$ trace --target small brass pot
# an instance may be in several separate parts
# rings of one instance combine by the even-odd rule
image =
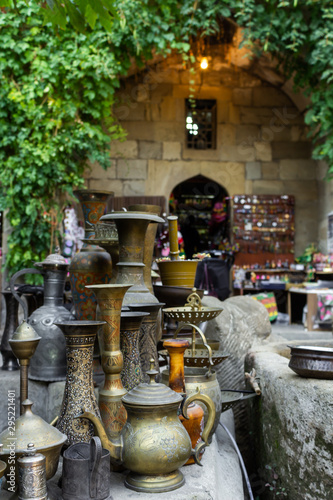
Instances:
[[[194,260],[177,260],[175,261],[164,261],[158,262],[159,269],[161,278],[163,285],[172,286],[176,286],[193,287],[194,285],[195,277],[198,261]]]

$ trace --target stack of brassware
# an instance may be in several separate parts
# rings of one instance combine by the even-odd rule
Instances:
[[[90,263],[95,266],[94,255],[85,250],[80,259],[81,270],[70,269],[77,274],[73,282],[80,302],[75,309],[81,314],[75,318],[56,309],[63,307],[62,294],[67,265],[54,254],[42,264],[46,280],[45,305],[51,304],[53,315],[46,314],[39,320],[50,330],[61,331],[63,336],[62,348],[67,362],[65,391],[56,429],[32,413],[30,400],[21,401],[23,414],[16,422],[20,435],[20,453],[25,454],[30,442],[37,450],[46,456],[46,480],[56,473],[60,450],[64,445],[69,450],[81,443],[90,443],[94,433],[98,431],[104,447],[110,452],[111,467],[114,471],[125,467],[131,471],[124,482],[127,487],[140,492],[163,492],[179,488],[185,482],[179,468],[187,462],[192,453],[191,439],[178,417],[179,404],[183,401],[182,412],[186,418],[188,408],[197,397],[196,391],[184,401],[182,396],[160,383],[155,383],[159,368],[157,350],[159,311],[163,305],[153,294],[149,273],[144,273],[144,266],[151,267],[155,231],[157,223],[164,222],[159,216],[159,207],[133,207],[127,212],[113,212],[101,217],[100,211],[110,193],[105,194],[95,211],[93,203],[98,194],[88,192],[81,199],[90,204],[88,212],[95,217],[99,232],[95,241],[109,253],[108,270],[114,257],[113,269],[119,271],[109,276],[105,271],[100,282],[85,266]],[[97,401],[93,388],[93,355],[96,336],[99,340],[102,367],[105,377]],[[16,353],[22,366],[22,398],[28,396],[27,371],[32,352],[25,352],[23,344]],[[20,341],[39,343],[38,334],[42,337],[36,352],[40,349],[52,356],[52,343],[43,347],[43,336],[33,331],[31,317],[27,321],[29,338],[20,337]],[[214,423],[210,419],[194,457],[198,461],[204,447],[209,444],[207,438]],[[94,303],[99,305],[99,317],[97,322],[94,310]],[[110,226],[112,236],[104,235],[107,227],[103,224]],[[85,496],[81,494],[80,500],[92,498],[88,490]],[[89,226],[90,235],[89,244],[93,242],[93,229]],[[74,461],[77,453],[73,450],[68,456]],[[39,492],[31,490],[31,498],[37,498]],[[82,318],[85,309],[89,310],[89,318]],[[7,447],[2,453],[8,463]],[[94,252],[100,256],[103,252],[95,247]],[[96,500],[102,500],[105,496],[95,496]],[[0,441],[5,439],[11,438],[1,435]],[[33,469],[27,472],[33,478]],[[26,459],[27,464],[36,460]],[[145,235],[150,227],[149,237]],[[127,311],[121,310],[125,304]],[[109,454],[102,452],[103,458]],[[69,498],[67,490],[64,498]]]

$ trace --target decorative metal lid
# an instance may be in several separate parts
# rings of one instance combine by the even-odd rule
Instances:
[[[138,212],[130,211],[126,212],[124,211],[121,211],[117,212],[112,212],[108,214],[104,215],[100,218],[100,221],[110,221],[119,219],[146,220],[151,221],[149,222],[164,223],[164,219],[156,215],[146,212]]]
[[[58,267],[65,267],[69,265],[66,261],[66,260],[60,253],[60,249],[58,246],[55,250],[55,253],[48,255],[44,261],[35,263],[34,265],[39,267],[43,266],[47,266],[49,267],[53,266]]]
[[[34,328],[24,320],[17,328],[13,335],[13,336],[10,342],[17,342],[26,341],[37,340],[41,338],[38,335]]]
[[[181,395],[172,390],[164,384],[158,383],[155,382],[155,376],[159,373],[153,369],[154,364],[154,360],[150,360],[150,370],[146,372],[150,378],[150,383],[142,383],[135,387],[122,398],[122,402],[126,405],[131,406],[145,406],[149,407],[164,406],[179,404],[183,399]]]
[[[22,403],[23,413],[15,422],[15,429],[14,436],[12,428],[7,429],[0,434],[0,441],[3,445],[3,454],[8,454],[14,438],[15,440],[15,449],[16,453],[25,453],[27,448],[27,443],[31,442],[32,438],[35,447],[38,451],[62,444],[66,441],[67,437],[57,429],[46,422],[40,417],[32,413],[31,406],[34,404],[28,399]]]

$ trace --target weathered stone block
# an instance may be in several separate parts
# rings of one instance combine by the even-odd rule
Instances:
[[[301,141],[307,141],[308,139],[308,134],[309,130],[308,127],[304,126],[296,125],[291,127],[291,140],[296,142]]]
[[[258,126],[254,125],[238,125],[236,128],[236,143],[239,144],[245,144],[252,147],[255,141],[259,141],[261,138],[260,133],[260,129]]]
[[[147,173],[147,161],[140,159],[132,160],[119,159],[117,162],[117,179],[146,179]]]
[[[155,123],[153,122],[144,121],[139,123],[132,121],[123,121],[121,124],[127,132],[127,137],[129,141],[144,140],[153,140],[154,136]]]
[[[173,85],[168,83],[164,83],[158,78],[157,78],[154,83],[150,83],[150,98],[151,102],[158,103],[160,103],[163,97],[170,96],[172,95],[174,86]]]
[[[241,89],[234,89],[232,92],[232,101],[235,105],[242,106],[251,106],[252,104],[252,90],[251,88],[247,89]]]
[[[235,125],[227,124],[219,124],[217,127],[217,145],[235,145],[236,141],[236,127]]]
[[[155,122],[154,125],[153,134],[150,138],[150,140],[161,141],[161,142],[168,141],[179,141],[184,140],[185,132],[185,128],[184,123],[178,122]]]
[[[111,157],[116,158],[136,158],[138,155],[138,146],[137,141],[125,140],[127,141],[122,142],[118,141],[114,141],[112,142],[110,147],[111,153]]]
[[[146,159],[161,159],[162,157],[162,143],[160,142],[148,141],[139,141],[139,158]]]
[[[263,125],[269,124],[274,116],[271,108],[262,108],[244,107],[240,107],[239,110],[240,119],[240,123],[245,124]]]
[[[229,103],[229,119],[230,123],[234,124],[238,124],[241,123],[240,112],[240,108],[236,107],[231,103]]]
[[[258,160],[264,161],[268,162],[272,160],[272,152],[271,145],[269,142],[261,141],[256,141],[258,142],[254,142],[255,154],[255,158]]]
[[[252,88],[257,87],[261,88],[262,86],[262,80],[251,73],[250,73],[246,71],[241,71],[239,74],[239,83],[240,87],[250,87]]]
[[[219,158],[219,150],[217,149],[210,149],[200,150],[183,147],[183,149],[182,158],[188,160],[210,160],[217,161]]]
[[[273,87],[267,86],[263,86],[260,88],[253,88],[253,106],[263,107],[265,106],[269,107],[292,106],[292,103],[289,97],[281,91]]]
[[[163,147],[163,160],[180,160],[181,158],[181,144],[180,142],[172,141],[166,141],[162,143]]]
[[[217,100],[217,123],[229,123],[229,104],[226,102],[221,100]]]
[[[311,142],[284,142],[271,142],[272,150],[272,159],[306,159],[311,158],[312,146]]]
[[[309,201],[317,201],[318,193],[318,188],[317,183],[312,180],[304,180],[300,181],[296,180],[286,180],[282,181],[284,186],[282,193],[295,195],[296,201],[298,203],[302,201],[308,202]],[[297,210],[296,213],[297,216]]]
[[[90,179],[88,182],[88,187],[89,189],[100,190],[109,190],[114,192],[115,196],[122,196],[123,186],[122,181],[116,179],[110,180],[104,180]]]
[[[264,141],[269,142],[276,141],[274,142],[285,141],[291,141],[291,127],[283,126],[277,128],[273,126],[267,125],[261,127],[261,139]]]
[[[303,180],[316,179],[317,169],[316,161],[312,160],[300,160],[280,160],[280,179],[285,180],[291,179],[298,180],[296,179]]]
[[[141,196],[145,195],[145,183],[144,181],[136,180],[133,180],[129,181],[124,181],[123,190],[123,195],[126,196]]]
[[[132,100],[129,95],[128,103],[125,101],[118,106],[114,108],[114,113],[117,118],[121,120],[141,121],[145,120],[145,104],[142,102],[137,102]]]
[[[254,162],[247,162],[245,166],[246,170],[246,180],[250,180],[261,179],[262,175],[261,168],[261,163],[256,161]]]
[[[220,160],[225,161],[237,162],[242,161],[240,162],[255,161],[255,152],[254,148],[248,145],[244,144],[240,144],[236,146],[232,145],[230,146],[226,145],[219,148],[219,156]]]
[[[280,178],[279,175],[279,162],[262,162],[261,166],[262,174],[263,179],[267,180],[265,179],[277,180]]]
[[[95,162],[91,169],[91,170],[88,174],[88,178],[91,179],[97,179],[102,181],[104,180],[115,179],[116,177],[116,160],[112,160],[111,162],[111,166],[107,169],[105,170],[102,166]]]
[[[285,184],[281,181],[277,181],[273,182],[268,180],[254,180],[253,183],[253,194],[278,194],[276,195],[285,194],[293,194],[293,192],[287,188],[285,192]]]

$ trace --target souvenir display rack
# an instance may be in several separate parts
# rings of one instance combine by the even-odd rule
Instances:
[[[269,264],[269,268],[278,265],[278,261],[285,263],[290,263],[294,261],[294,213],[295,201],[293,196],[287,195],[234,195],[232,198],[232,213],[233,243],[239,245],[240,249],[236,256],[235,265],[245,265],[258,264],[263,267]]]

